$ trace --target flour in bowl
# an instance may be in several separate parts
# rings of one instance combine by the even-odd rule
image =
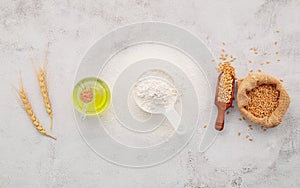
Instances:
[[[143,110],[147,112],[154,113],[161,111],[163,109],[167,109],[174,105],[176,102],[178,93],[177,92],[175,88],[169,82],[162,79],[153,77],[149,77],[149,78],[144,79],[137,82],[134,87],[133,90],[135,97],[136,102],[138,103]]]

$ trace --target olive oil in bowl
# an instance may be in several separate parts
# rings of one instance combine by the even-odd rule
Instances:
[[[110,90],[108,86],[103,80],[93,77],[89,77],[83,79],[76,84],[73,90],[73,98],[72,96],[74,107],[81,113],[87,115],[96,115],[101,113],[109,106],[111,98],[111,95]]]

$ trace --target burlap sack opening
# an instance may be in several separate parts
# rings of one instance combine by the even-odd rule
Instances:
[[[281,82],[281,81],[272,76],[262,73],[254,74],[250,73],[247,77],[238,81],[238,86],[237,99],[238,107],[242,115],[250,121],[258,125],[264,126],[270,128],[275,127],[281,123],[286,111],[289,106],[290,102],[290,98],[284,87]],[[253,115],[251,112],[247,111],[245,107],[247,106],[249,98],[247,94],[247,91],[251,91],[252,89],[264,84],[269,84],[274,85],[279,92],[279,103],[277,108],[272,113],[270,117],[259,118]]]

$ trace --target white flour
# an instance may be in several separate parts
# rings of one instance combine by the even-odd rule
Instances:
[[[148,78],[150,79],[145,79],[137,82],[134,87],[133,90],[134,88],[135,99],[138,104],[144,111],[152,113],[159,112],[163,109],[167,109],[174,105],[177,99],[177,92],[175,88],[170,84],[168,82],[161,79],[155,78]]]

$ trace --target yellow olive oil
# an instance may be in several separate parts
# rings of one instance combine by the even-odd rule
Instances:
[[[109,105],[110,104],[111,96],[110,90],[108,86],[104,81],[97,78],[92,77],[88,77],[83,79],[76,84],[73,90],[73,98],[72,96],[74,106],[78,111],[82,113],[83,112],[87,115],[94,115],[102,113]],[[80,96],[83,91],[87,90],[87,89],[93,92],[93,97],[91,101],[86,103],[82,100]]]

